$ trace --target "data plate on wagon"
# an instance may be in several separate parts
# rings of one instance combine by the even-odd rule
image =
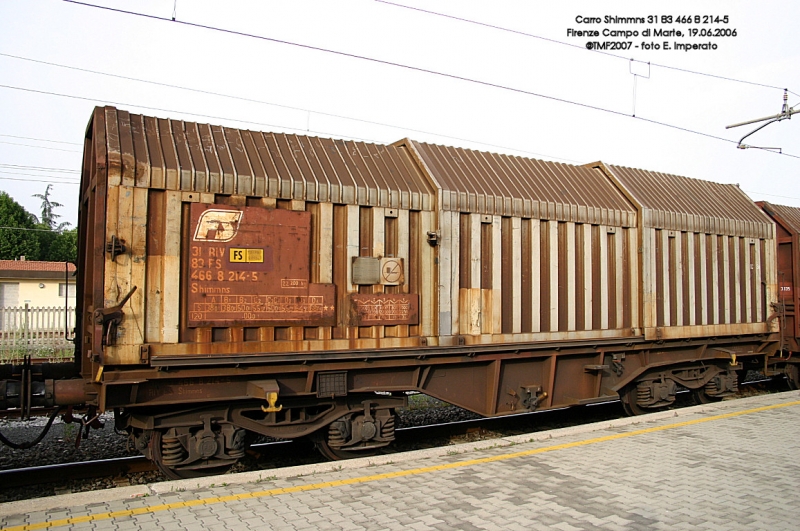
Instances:
[[[310,213],[255,207],[235,207],[194,203],[190,209],[190,238],[186,273],[188,300],[188,327],[262,326],[333,326],[335,317],[335,289],[333,284],[310,283]]]

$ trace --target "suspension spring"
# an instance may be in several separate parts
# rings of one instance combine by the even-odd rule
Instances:
[[[389,440],[394,440],[395,436],[395,416],[393,415],[384,421],[381,427],[381,438]]]
[[[640,384],[637,388],[637,401],[640,403],[647,403],[651,398],[651,390],[650,386],[645,384]]]
[[[177,437],[162,437],[161,445],[162,461],[165,465],[174,465],[179,463],[184,460],[184,449]]]
[[[330,425],[328,433],[328,444],[331,446],[336,446],[340,447],[346,443],[346,437],[344,432],[342,429],[342,422],[335,422]]]
[[[227,455],[234,459],[238,459],[244,456],[245,452],[245,430],[237,430],[234,434],[231,443],[231,447],[227,451]]]

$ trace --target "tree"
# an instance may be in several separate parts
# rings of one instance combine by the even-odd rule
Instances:
[[[50,244],[46,249],[42,247],[42,260],[61,262],[68,261],[73,263],[77,261],[77,238],[78,240],[77,228],[56,233]]]
[[[45,194],[33,194],[33,197],[42,199],[42,212],[40,220],[36,221],[47,227],[48,229],[60,232],[71,224],[67,222],[63,222],[57,225],[56,224],[56,220],[62,216],[54,212],[55,208],[64,206],[62,204],[55,201],[51,201],[49,197],[52,185],[48,184],[44,193]]]
[[[77,230],[68,231],[66,230],[70,223],[66,222],[56,223],[62,215],[56,213],[55,209],[64,206],[60,203],[50,199],[50,193],[52,185],[48,184],[43,194],[33,194],[34,197],[42,200],[41,208],[42,212],[36,228],[43,229],[36,233],[39,241],[40,253],[40,260],[61,262],[66,261],[77,261]]]
[[[36,217],[27,211],[5,192],[0,192],[0,228],[0,249],[0,259],[13,260],[23,256],[27,259],[35,260],[39,259],[40,252],[39,234],[36,230]]]

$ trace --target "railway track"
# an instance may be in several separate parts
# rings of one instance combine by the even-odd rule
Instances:
[[[587,406],[543,411],[493,418],[483,418],[400,428],[396,432],[396,442],[385,452],[397,453],[466,442],[548,430],[608,420],[626,416],[617,400]],[[89,490],[82,482],[90,482],[109,477],[115,487],[165,480],[150,461],[140,455],[120,458],[30,467],[0,471],[0,492],[21,489],[31,493],[21,499],[62,493]],[[269,469],[325,461],[323,457],[315,453],[312,442],[300,440],[267,442],[252,445],[247,456],[232,472]],[[743,396],[783,391],[786,383],[781,379],[766,379],[746,382],[739,392]],[[695,405],[689,392],[680,393],[675,408]],[[50,485],[56,483],[63,485],[43,489],[41,494],[32,494],[31,487]]]

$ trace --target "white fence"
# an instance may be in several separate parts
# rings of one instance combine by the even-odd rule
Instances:
[[[35,357],[69,357],[74,348],[73,344],[75,321],[75,309],[62,307],[34,308],[26,306],[24,307],[0,307],[0,358],[6,359],[28,355]]]

